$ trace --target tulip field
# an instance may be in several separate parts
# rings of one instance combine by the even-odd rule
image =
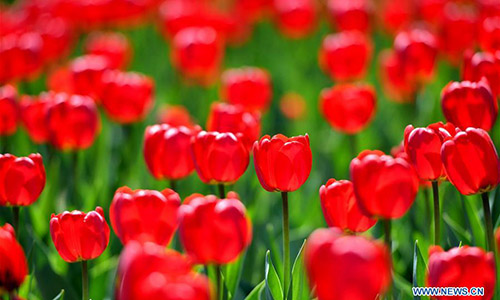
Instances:
[[[497,98],[500,93],[500,2],[490,0],[18,0],[0,2],[0,300],[105,299],[130,300],[255,300],[500,299],[498,272],[500,241],[500,162],[497,151],[500,141]],[[416,287],[429,287],[430,294],[420,294]]]

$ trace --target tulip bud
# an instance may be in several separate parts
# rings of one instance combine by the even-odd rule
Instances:
[[[447,121],[452,123],[464,131],[468,127],[474,127],[481,128],[488,131],[492,128],[496,120],[498,112],[498,105],[496,100],[492,93],[486,80],[481,80],[479,83],[466,81],[458,82],[451,82],[442,89],[441,96],[441,104],[444,115]]]
[[[109,70],[102,74],[101,100],[104,110],[111,119],[122,124],[128,124],[140,121],[144,119],[152,106],[154,101],[153,97],[154,83],[151,78],[141,74],[132,72],[124,72],[116,70]]]
[[[476,287],[480,287],[484,288],[484,295],[477,299],[492,299],[494,293],[496,281],[496,275],[494,254],[492,252],[486,253],[482,248],[465,246],[453,248],[445,252],[440,246],[433,246],[429,251],[429,258],[427,280],[427,286],[432,287],[465,287],[469,288]],[[449,297],[443,296],[434,298],[440,300],[448,299]]]
[[[151,242],[163,246],[167,246],[174,234],[178,224],[178,217],[177,213],[180,205],[180,196],[172,190],[166,189],[160,192],[152,190],[132,190],[127,187],[122,187],[117,190],[112,201],[110,209],[110,218],[112,227],[123,244],[127,244],[131,241],[137,241],[142,243]]]
[[[391,266],[390,255],[384,245],[361,236],[345,236],[336,228],[318,229],[311,234],[306,244],[304,256],[304,261],[311,287],[315,292],[319,300],[337,299],[341,300],[356,299],[377,299],[378,295],[382,295],[387,290],[391,283]]]
[[[374,88],[370,85],[366,84],[360,84],[356,85],[350,84],[340,84],[331,88],[323,89],[320,95],[320,110],[331,126],[337,130],[349,134],[355,134],[361,131],[369,124],[375,113],[376,107],[376,97]]]
[[[179,253],[171,250],[165,250],[164,247],[151,243],[142,244],[135,242],[131,242],[125,248],[121,254],[117,274],[117,283],[115,293],[115,299],[121,300],[162,299],[205,300],[212,300],[209,279],[200,274],[194,272],[191,265],[186,258]]]
[[[224,183],[230,184],[236,182],[243,174],[248,167],[249,159],[249,153],[243,141],[243,136],[240,134],[212,132],[201,131],[197,135],[193,136],[191,144],[191,151],[197,173],[202,181],[209,184]]]
[[[41,154],[31,154],[27,157],[17,157],[10,154],[0,154],[0,206],[27,206],[33,204],[38,198],[44,189],[46,181],[46,176]]]
[[[345,81],[358,79],[364,76],[372,55],[373,47],[371,42],[363,33],[356,31],[344,31],[326,36],[322,43],[319,54],[319,61],[320,65],[334,81]]]
[[[221,77],[222,84],[221,89],[221,97],[232,104],[241,105],[249,110],[257,110],[264,111],[269,108],[272,95],[272,88],[270,75],[266,70],[254,67],[243,67],[245,68],[231,69],[224,71]]]
[[[91,260],[96,258],[101,255],[108,245],[110,230],[108,225],[104,217],[104,213],[101,207],[97,207],[95,211],[91,211],[87,213],[75,210],[71,212],[66,211],[58,215],[52,214],[50,222],[50,231],[53,243],[60,256],[67,262],[75,262],[85,260]]]
[[[208,131],[229,132],[236,134],[242,134],[244,142],[248,149],[250,149],[255,141],[260,137],[261,126],[260,122],[261,116],[259,112],[246,111],[242,106],[215,102],[211,106],[206,127]]]
[[[26,258],[22,246],[17,242],[14,230],[10,224],[6,224],[0,227],[0,261],[2,262],[0,265],[0,291],[12,292],[20,287],[28,273],[28,267]]]
[[[228,193],[228,199],[219,199],[213,195],[205,196],[198,194],[194,194],[187,198],[181,206],[180,213],[179,235],[184,248],[188,254],[196,263],[203,264],[227,264],[236,259],[248,246],[251,242],[252,238],[252,229],[250,220],[247,216],[245,206],[240,201],[234,193]]]
[[[165,179],[174,180],[183,178],[189,175],[194,169],[194,164],[191,152],[191,138],[201,130],[198,126],[192,129],[183,126],[175,127],[166,124],[147,126],[144,141],[144,157],[148,168],[152,175],[157,179]]]
[[[441,122],[428,125],[430,126],[423,128],[415,128],[411,125],[408,125],[405,130],[404,148],[408,158],[408,161],[412,164],[420,179],[433,181],[436,180],[442,180],[446,178],[445,171],[441,159],[441,147],[445,140],[453,137],[458,130],[453,124],[449,123],[444,124]]]
[[[319,191],[323,213],[327,223],[331,227],[337,227],[344,231],[353,232],[363,232],[371,228],[377,221],[364,215],[363,215],[358,206],[354,193],[352,183],[347,180],[336,181],[335,179],[329,179],[326,185],[322,185]]]
[[[350,166],[351,179],[353,184],[354,191],[359,207],[364,214],[371,217],[389,219],[396,219],[401,217],[409,210],[415,199],[419,185],[418,179],[412,166],[405,160],[401,158],[394,158],[379,151],[375,151],[365,150],[352,160]]]
[[[468,195],[487,192],[495,188],[500,181],[500,164],[495,147],[489,135],[485,130],[478,128],[468,128],[464,131],[460,131],[451,139],[444,142],[441,151],[441,158],[448,178],[461,194]]]
[[[253,148],[255,169],[262,187],[268,191],[292,192],[301,187],[309,177],[312,166],[312,155],[309,142],[309,135],[299,136],[289,138],[280,134],[271,137],[268,135],[263,136],[260,140],[255,142]]]
[[[17,129],[17,124],[19,117],[19,109],[18,105],[16,101],[17,96],[17,92],[14,86],[10,85],[6,85],[4,86],[0,86],[0,136],[7,136],[11,135],[15,133]]]

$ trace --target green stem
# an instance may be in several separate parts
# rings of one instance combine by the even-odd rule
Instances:
[[[431,209],[430,200],[429,189],[424,187],[423,192],[425,204],[425,212],[429,223],[430,223],[432,218],[431,215]],[[432,234],[432,230],[430,227],[428,232],[429,236]]]
[[[88,276],[88,268],[87,261],[83,260],[85,261],[82,261],[82,300],[89,300],[89,295]]]
[[[177,184],[176,180],[172,179],[170,181],[170,187],[173,191],[177,191]]]
[[[353,157],[353,158],[357,156],[357,141],[356,136],[355,134],[351,134],[347,136],[349,137],[348,138],[349,146],[351,157]]]
[[[440,243],[440,202],[439,197],[438,182],[436,181],[432,181],[433,196],[434,206],[434,245],[439,245]]]
[[[493,232],[493,227],[491,213],[488,194],[487,192],[481,194],[481,196],[483,204],[484,214],[486,229],[486,236],[488,243],[488,251],[496,252],[495,250],[495,246]]]
[[[225,187],[223,183],[219,183],[218,186],[219,198],[221,199],[225,199],[226,197],[225,191]]]
[[[284,285],[283,283],[284,289],[284,300],[287,300],[288,291],[289,287],[290,267],[290,252],[289,229],[289,220],[288,197],[288,192],[281,192],[282,199],[283,221],[283,246],[284,256],[283,254],[284,260]]]
[[[18,233],[19,227],[19,223],[20,207],[18,206],[13,206],[12,208],[13,220],[13,224],[12,224],[14,228],[15,233],[18,240],[19,240],[19,231]]]
[[[217,264],[215,267],[216,271],[216,277],[217,283],[216,281],[217,287],[217,298],[218,300],[222,300],[223,298],[223,289],[222,274],[221,265]]]
[[[391,258],[392,258],[392,254],[391,235],[391,220],[389,219],[383,219],[380,221],[382,221],[384,229],[384,241],[389,252]],[[392,280],[391,278],[391,282],[386,293],[386,299],[390,300],[391,298],[392,300]],[[392,267],[391,269],[391,277],[392,275]]]

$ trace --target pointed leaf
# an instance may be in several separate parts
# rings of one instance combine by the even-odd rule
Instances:
[[[304,262],[303,258],[306,241],[305,239],[295,259],[292,269],[292,278],[289,295],[290,299],[295,300],[305,300],[309,299],[309,291],[306,274],[305,273]]]
[[[271,257],[269,249],[266,253],[265,265],[266,299],[269,300],[283,300],[283,292],[281,284],[275,268],[272,262]]]
[[[64,293],[65,293],[64,289],[52,300],[63,300],[64,298]]]
[[[244,300],[258,300],[260,299],[260,295],[265,286],[265,280],[263,280],[256,286],[254,288],[247,296]]]

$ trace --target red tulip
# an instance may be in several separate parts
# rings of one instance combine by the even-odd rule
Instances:
[[[487,132],[479,128],[468,128],[464,131],[458,132],[453,138],[444,142],[441,151],[441,156],[447,177],[460,193],[467,195],[487,192],[495,188],[500,181],[500,164],[495,147],[490,137]]]
[[[91,211],[86,213],[77,210],[70,212],[66,211],[57,215],[52,214],[50,222],[50,231],[53,243],[60,256],[67,262],[73,262],[91,260],[100,256],[107,246],[109,241],[110,229],[104,217],[104,213],[101,207],[97,207],[95,211]]]
[[[116,70],[107,70],[102,77],[102,85],[100,94],[103,107],[108,116],[113,120],[122,124],[128,124],[140,121],[145,118],[153,104],[154,83],[151,78],[141,74],[132,72],[124,72]]]
[[[358,206],[354,193],[352,183],[347,180],[336,181],[335,179],[329,179],[325,185],[322,185],[319,191],[324,218],[330,227],[337,227],[344,231],[353,232],[363,232],[371,228],[377,221],[362,214]]]
[[[470,55],[466,54],[465,56],[463,70],[463,80],[479,82],[483,77],[487,79],[490,88],[494,96],[498,96],[500,92],[500,65],[499,56],[486,52],[478,52]]]
[[[71,94],[75,91],[74,84],[73,75],[69,67],[64,66],[60,67],[54,69],[50,71],[47,77],[46,84],[49,91],[58,92],[62,92]]]
[[[328,0],[327,5],[330,22],[336,26],[339,31],[356,30],[363,32],[369,32],[371,25],[371,20],[373,8],[373,4],[371,0],[353,0],[349,1],[339,0]]]
[[[436,62],[437,50],[438,42],[436,37],[428,30],[421,28],[413,28],[413,29],[400,32],[395,38],[394,43],[394,50],[400,61],[401,67],[401,72],[405,73],[409,80],[414,85],[418,85],[431,79],[433,75]]]
[[[404,135],[404,147],[409,161],[413,166],[420,179],[433,181],[436,180],[442,180],[446,178],[445,171],[441,159],[441,147],[445,140],[453,137],[458,130],[453,124],[449,123],[444,124],[441,122],[430,125],[424,128],[414,128],[413,125],[408,125],[405,130]]]
[[[292,38],[301,38],[307,35],[313,31],[317,22],[317,10],[315,0],[273,0],[273,8],[276,15],[276,22],[283,34]]]
[[[180,196],[171,189],[166,189],[160,192],[152,190],[132,190],[127,187],[122,187],[117,190],[112,201],[110,209],[110,218],[112,227],[124,245],[132,241],[137,241],[142,243],[151,242],[163,246],[167,246],[173,236],[178,225],[177,218],[178,209],[180,205]]]
[[[486,253],[482,248],[465,246],[453,248],[445,252],[440,246],[433,246],[429,251],[429,258],[427,280],[427,286],[432,287],[466,287],[470,289],[472,287],[480,287],[484,288],[484,296],[480,297],[463,297],[466,299],[491,299],[494,293],[496,281],[495,259],[493,253]],[[454,297],[439,296],[434,298],[440,300],[449,299]]]
[[[167,250],[162,246],[151,243],[147,243],[143,245],[136,242],[131,242],[125,248],[121,255],[118,269],[115,296],[117,300],[165,299],[173,300],[177,299],[188,300],[211,300],[211,294],[210,283],[206,277],[192,271],[192,267],[188,260],[180,254],[171,250]]]
[[[253,148],[255,169],[262,187],[268,191],[292,192],[301,187],[309,177],[312,166],[312,155],[309,142],[309,135],[299,136],[289,138],[280,134],[271,137],[268,135],[263,136],[260,140],[255,142]]]
[[[0,228],[0,291],[12,292],[20,287],[28,273],[28,267],[26,258],[22,246],[17,242],[14,230],[10,224],[6,224]]]
[[[162,124],[167,124],[174,127],[178,127],[183,126],[187,127],[191,129],[195,128],[197,126],[193,120],[188,110],[184,106],[180,105],[167,105],[161,109],[158,118],[158,122]]]
[[[500,50],[500,16],[493,17],[487,18],[483,20],[480,28],[479,37],[479,43],[481,47],[484,51],[495,52]]]
[[[181,206],[180,213],[179,235],[184,248],[189,256],[198,264],[226,264],[236,259],[249,245],[252,239],[252,229],[250,220],[247,216],[245,207],[240,201],[235,193],[228,193],[227,199],[219,199],[213,195],[205,196],[198,194],[194,194],[187,198]]]
[[[392,34],[394,34],[400,30],[406,27],[413,21],[414,15],[414,5],[413,1],[409,0],[396,1],[388,0],[382,1],[377,15],[379,15],[384,28]]]
[[[380,65],[380,75],[385,92],[390,96],[390,100],[401,103],[409,103],[414,102],[416,98],[417,86],[411,82],[411,79],[403,68],[401,60],[397,54],[392,50],[385,50],[381,52],[379,57]]]
[[[243,106],[214,102],[211,107],[206,127],[208,131],[227,132],[231,132],[235,134],[240,133],[243,135],[243,140],[249,150],[255,141],[260,137],[261,125],[260,121],[261,117],[259,112],[252,112],[244,110]]]
[[[282,96],[280,100],[280,109],[283,115],[287,118],[291,120],[296,120],[303,119],[307,112],[307,104],[305,99],[299,94],[293,92],[289,92]]]
[[[498,112],[498,105],[494,97],[486,80],[475,83],[467,81],[457,82],[451,82],[442,89],[441,96],[441,105],[445,119],[462,129],[469,127],[476,127],[488,130],[492,128],[496,120]]]
[[[92,145],[100,129],[100,118],[95,104],[93,100],[87,96],[71,95],[60,93],[48,95],[52,98],[52,103],[48,109],[46,118],[48,126],[49,138],[50,142],[57,148],[61,150],[75,150],[86,149]]]
[[[437,25],[436,24],[442,21],[443,17],[445,4],[449,2],[446,0],[421,0],[415,2],[419,14],[421,18],[431,24]]]
[[[412,164],[411,163],[407,154],[404,148],[404,140],[396,146],[392,147],[390,153],[394,158],[401,158],[405,160],[410,164]],[[429,188],[432,186],[432,182],[425,180],[419,179],[417,174],[415,171],[415,175],[419,180],[419,184],[421,188]]]
[[[72,80],[72,89],[76,94],[87,95],[99,102],[100,100],[100,93],[102,76],[104,72],[110,68],[110,62],[106,57],[99,55],[84,55],[73,60],[70,65],[70,69]]]
[[[35,32],[17,32],[0,37],[0,84],[5,82],[29,79],[35,75],[41,68],[43,63],[42,51],[43,41],[39,34]]]
[[[16,100],[17,96],[17,92],[14,86],[10,85],[6,85],[4,86],[0,86],[0,136],[6,136],[11,135],[15,133],[17,129],[17,124],[19,117],[19,108]]]
[[[228,184],[236,182],[247,169],[249,161],[249,153],[245,145],[241,134],[210,132],[202,131],[192,137],[191,149],[195,167],[200,179],[205,183],[213,184],[218,183],[226,183]]]
[[[26,206],[30,205],[36,201],[44,189],[46,178],[45,170],[41,154],[31,154],[27,157],[17,157],[10,154],[0,154],[0,205],[5,206]]]
[[[131,58],[132,48],[129,41],[123,34],[111,32],[107,33],[104,32],[92,33],[86,40],[84,45],[85,53],[91,55],[99,55],[107,58],[110,68],[117,69],[122,69],[126,67]]]
[[[254,67],[242,67],[244,68],[233,69],[229,69],[223,72],[221,79],[222,80],[221,93],[222,98],[233,104],[239,104],[249,110],[258,110],[263,111],[267,110],[272,99],[272,88],[270,75],[266,70]]]
[[[68,21],[60,17],[45,15],[41,15],[32,25],[34,30],[39,34],[43,41],[41,54],[45,63],[57,60],[65,56],[69,51],[73,43],[75,37],[73,28]]]
[[[394,219],[402,217],[409,210],[415,199],[419,185],[418,179],[412,166],[405,160],[401,158],[394,158],[379,151],[375,151],[365,150],[351,161],[350,168],[351,178],[357,202],[362,212],[366,215],[372,217],[388,219]]]
[[[391,283],[391,266],[390,255],[384,245],[361,236],[342,235],[340,230],[333,228],[328,229],[318,229],[311,234],[306,244],[304,261],[311,286],[314,290],[319,300],[328,300],[335,299],[339,300],[358,299],[368,300],[376,299],[386,291]]]
[[[352,80],[362,78],[365,74],[372,55],[372,43],[365,35],[360,32],[354,31],[346,31],[328,35],[324,38],[319,54],[319,61],[321,66],[333,80],[338,81]]]
[[[208,84],[214,81],[224,55],[224,50],[223,43],[217,32],[212,27],[188,27],[180,31],[174,36],[171,54],[172,63],[186,78],[195,80],[203,84]]]
[[[454,61],[460,59],[465,49],[473,48],[477,39],[478,33],[478,21],[477,14],[473,7],[469,7],[465,5],[460,5],[450,2],[444,8],[443,18],[441,22],[440,36],[442,49],[445,53],[445,57]]]
[[[144,146],[144,157],[149,170],[156,179],[164,179],[174,180],[183,178],[191,174],[194,169],[194,163],[191,154],[191,138],[200,131],[199,127],[191,129],[183,126],[178,127],[174,127],[167,124],[148,126],[145,131]]]
[[[370,85],[366,84],[360,84],[356,85],[350,84],[340,84],[331,88],[323,89],[320,95],[320,110],[331,126],[339,131],[350,134],[355,134],[361,131],[369,124],[375,113],[376,107],[376,96],[374,88]]]
[[[47,113],[48,109],[51,104],[52,98],[51,94],[43,93],[37,97],[26,96],[26,95],[21,98],[20,107],[22,123],[28,134],[33,141],[38,144],[44,143],[48,141],[49,139],[48,125],[46,121]]]

